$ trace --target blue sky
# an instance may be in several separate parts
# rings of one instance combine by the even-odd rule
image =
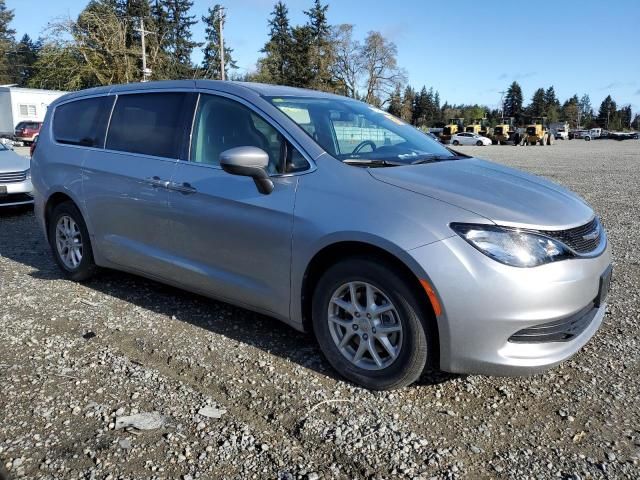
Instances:
[[[508,3],[498,3],[499,8],[491,8],[492,2],[461,0],[454,2],[414,0],[330,0],[329,20],[332,24],[353,23],[357,37],[363,38],[369,30],[378,30],[398,45],[398,62],[407,71],[410,83],[415,86],[432,86],[450,103],[478,103],[495,106],[499,103],[500,93],[514,80],[520,82],[527,102],[536,88],[553,85],[561,101],[574,94],[588,93],[595,109],[609,92],[620,105],[631,104],[635,113],[640,110],[640,0],[533,2],[543,8],[529,15],[524,7],[510,8]],[[200,18],[209,6],[219,2],[227,7],[228,15],[225,38],[242,70],[252,70],[267,36],[267,19],[276,0],[195,0],[193,12]],[[7,6],[15,11],[14,27],[21,36],[24,32],[36,38],[53,18],[68,15],[75,17],[87,2],[83,0],[7,0]],[[313,0],[287,0],[292,24],[305,22],[302,11],[309,8]],[[203,41],[204,29],[201,23],[194,27],[194,40]],[[195,52],[194,61],[201,58],[200,52]]]

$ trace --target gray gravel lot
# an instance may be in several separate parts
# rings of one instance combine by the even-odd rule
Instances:
[[[549,147],[459,147],[463,151],[539,174],[568,186],[588,200],[601,215],[614,249],[615,263],[610,305],[602,329],[578,355],[546,374],[527,378],[466,377],[427,373],[416,386],[385,394],[366,391],[341,381],[322,358],[312,338],[296,332],[272,319],[126,274],[106,270],[97,279],[82,285],[65,280],[53,262],[30,210],[0,211],[0,462],[16,478],[309,478],[640,478],[639,298],[640,278],[640,141],[565,141]],[[116,428],[116,418],[154,411],[160,428],[145,430]]]

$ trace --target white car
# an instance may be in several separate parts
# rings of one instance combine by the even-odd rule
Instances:
[[[491,145],[492,143],[491,139],[477,134],[462,132],[452,136],[451,141],[451,145],[473,145],[482,146]]]
[[[3,143],[0,143],[0,207],[33,204],[33,199],[32,192],[33,190],[30,173],[30,162],[28,158],[19,155],[12,150],[12,148]]]

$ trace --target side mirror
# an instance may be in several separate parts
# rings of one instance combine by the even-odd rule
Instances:
[[[220,165],[225,172],[235,175],[252,177],[259,192],[263,194],[269,194],[274,190],[274,185],[269,176],[266,169],[269,163],[269,158],[267,153],[260,148],[248,146],[243,146],[230,149],[225,151],[220,154]]]

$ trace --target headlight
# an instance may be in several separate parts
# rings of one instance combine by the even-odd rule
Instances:
[[[572,257],[574,256],[562,243],[542,235],[513,228],[487,225],[461,224],[453,223],[450,227],[471,245],[484,254],[503,264],[518,267],[532,267]]]
[[[27,179],[31,179],[31,170],[29,169],[27,169],[25,173],[26,173],[26,177]]]

